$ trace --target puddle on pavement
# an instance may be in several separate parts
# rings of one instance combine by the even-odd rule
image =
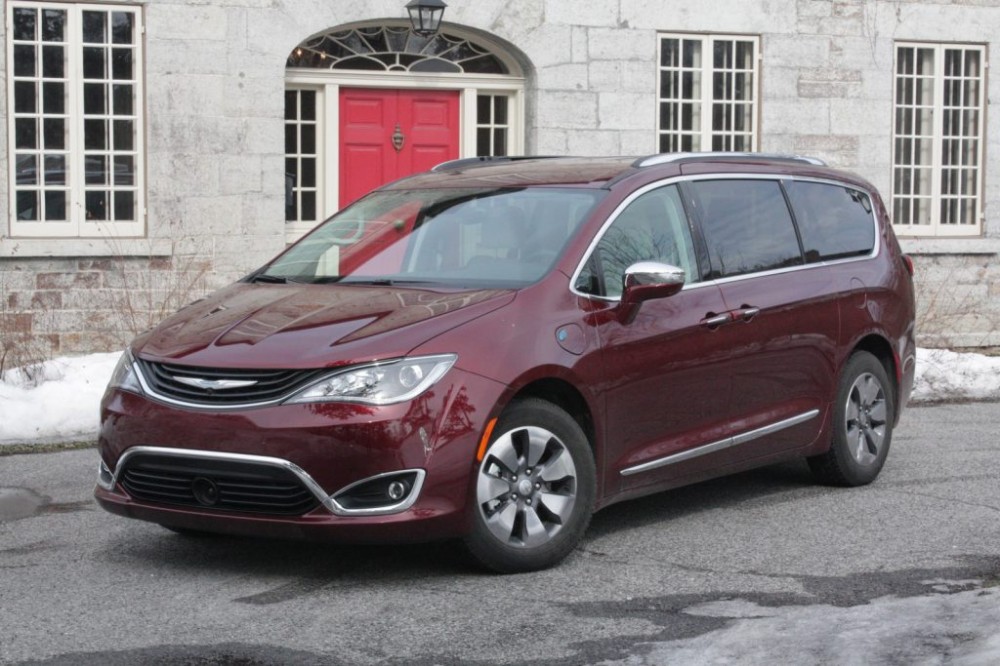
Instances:
[[[17,520],[33,516],[41,512],[47,503],[48,499],[26,488],[0,488],[0,523]]]

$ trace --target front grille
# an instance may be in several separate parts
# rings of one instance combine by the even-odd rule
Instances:
[[[257,370],[208,368],[153,362],[136,359],[136,363],[152,392],[160,396],[185,402],[209,406],[250,404],[274,402],[301,388],[320,374],[324,370]],[[200,387],[181,381],[185,379],[202,380],[209,382],[229,381],[254,383],[250,385],[226,388],[220,387]]]
[[[319,506],[319,500],[296,475],[285,469],[261,463],[225,460],[208,460],[156,454],[138,454],[127,459],[117,477],[131,497],[145,502],[206,508],[217,510],[288,516],[305,514]]]

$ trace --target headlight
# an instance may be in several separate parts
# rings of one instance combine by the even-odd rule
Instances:
[[[287,403],[340,402],[353,402],[377,405],[387,405],[411,400],[425,391],[440,379],[453,365],[457,359],[457,354],[441,355],[409,358],[354,367],[327,375],[287,400]]]
[[[138,380],[133,364],[130,352],[127,348],[120,358],[114,370],[109,383],[109,388],[115,388],[140,394],[144,393],[143,392]]]

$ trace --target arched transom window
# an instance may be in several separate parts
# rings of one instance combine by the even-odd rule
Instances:
[[[311,38],[292,51],[287,61],[287,66],[338,70],[393,71],[419,73],[510,74],[508,67],[486,48],[464,37],[441,32],[429,37],[417,35],[407,27],[375,26],[327,32]]]

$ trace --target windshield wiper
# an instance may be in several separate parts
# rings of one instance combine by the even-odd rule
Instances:
[[[250,283],[265,283],[284,284],[288,282],[288,278],[282,276],[270,275],[262,273],[252,276],[249,280]]]

